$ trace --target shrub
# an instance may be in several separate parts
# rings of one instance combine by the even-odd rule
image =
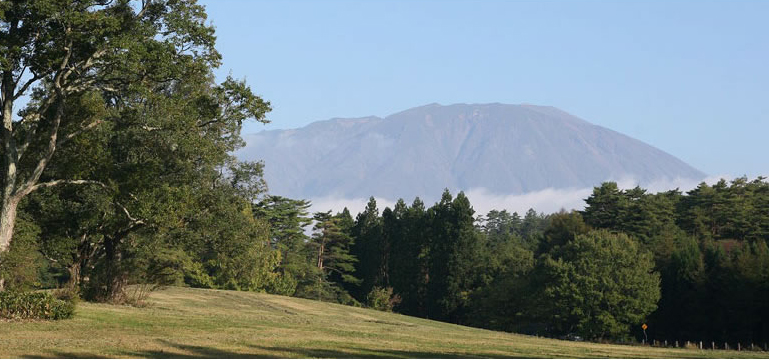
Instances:
[[[57,299],[64,301],[72,302],[76,304],[80,299],[80,295],[78,286],[67,286],[67,287],[56,289],[51,292],[53,296]]]
[[[273,294],[288,296],[294,295],[297,289],[299,281],[289,273],[284,273],[276,276],[267,288],[267,292]]]
[[[75,303],[72,301],[58,300],[54,295],[49,292],[25,292],[5,291],[0,294],[0,318],[15,319],[34,319],[57,320],[70,318],[74,315]]]
[[[40,286],[37,283],[41,264],[46,264],[39,252],[39,246],[37,238],[41,230],[29,219],[27,215],[22,213],[17,223],[12,242],[8,251],[4,253],[0,260],[0,278],[5,280],[6,289],[21,291],[25,291]]]
[[[391,287],[385,288],[378,287],[374,287],[367,296],[367,306],[374,309],[388,312],[392,311],[393,307],[399,303],[401,299],[398,295],[393,296],[393,290]]]

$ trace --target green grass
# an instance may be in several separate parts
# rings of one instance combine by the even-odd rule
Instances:
[[[51,322],[0,322],[0,358],[37,357],[85,357],[92,358],[115,357],[150,357],[154,358],[207,357],[225,358],[238,357],[290,358],[297,357],[346,358],[355,357],[378,358],[451,358],[548,357],[593,358],[602,357],[625,358],[694,358],[705,357],[722,358],[745,357],[768,358],[768,352],[711,351],[692,349],[670,349],[563,341],[477,329],[405,316],[296,298],[244,292],[206,290],[182,288],[169,288],[153,293],[150,298],[151,306],[140,308],[99,304],[79,303],[74,319]]]

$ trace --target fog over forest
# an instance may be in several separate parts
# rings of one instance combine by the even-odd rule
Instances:
[[[560,189],[547,189],[521,194],[513,194],[507,195],[495,194],[483,188],[475,188],[467,190],[462,190],[470,200],[477,215],[485,214],[491,210],[506,210],[523,214],[529,209],[533,209],[538,212],[549,213],[557,212],[562,209],[567,210],[582,210],[585,206],[585,199],[593,192],[593,187],[576,189],[572,188]],[[368,198],[350,198],[330,196],[325,196],[309,199],[311,203],[310,211],[329,211],[338,212],[346,208],[353,214],[359,213],[365,208]],[[701,180],[682,179],[653,181],[645,188],[650,193],[654,193],[677,189],[684,193],[693,189],[701,182],[712,185],[722,179],[730,179],[730,175],[719,175],[715,176],[709,176]],[[640,183],[632,179],[617,180],[618,188],[625,189],[632,189]],[[383,198],[375,196],[377,203],[384,207],[393,207],[396,200]],[[440,193],[420,198],[428,204],[437,201]],[[404,199],[408,204],[412,199]]]

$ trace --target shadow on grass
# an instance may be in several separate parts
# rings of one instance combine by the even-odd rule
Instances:
[[[92,354],[87,352],[70,352],[54,351],[49,354],[44,356],[34,355],[21,355],[20,358],[29,359],[45,358],[46,359],[77,358],[86,358],[101,359],[106,358],[105,356]]]
[[[370,349],[350,347],[335,349],[278,347],[273,347],[253,345],[247,345],[253,351],[237,352],[220,349],[215,347],[181,344],[163,340],[156,340],[171,349],[155,350],[120,351],[114,355],[120,357],[151,358],[284,358],[288,357],[305,358],[504,358],[505,356],[499,354],[477,353],[468,354],[464,353],[417,351],[413,351],[386,349]],[[86,352],[72,352],[54,351],[48,356],[41,356],[43,358],[107,358],[103,355],[98,355]],[[21,356],[25,358],[42,358],[40,356]]]
[[[476,353],[471,354],[446,352],[410,351],[404,350],[382,349],[349,348],[331,349],[298,348],[278,347],[261,347],[252,345],[251,347],[263,350],[269,352],[279,352],[292,357],[305,358],[434,358],[506,358],[506,356],[498,354]]]

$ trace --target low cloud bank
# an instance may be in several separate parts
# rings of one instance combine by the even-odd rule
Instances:
[[[350,212],[354,219],[357,214],[364,210],[369,200],[368,198],[346,198],[334,196],[325,196],[327,197],[314,198],[310,199],[311,203],[309,210],[312,213],[319,212],[323,212],[331,210],[334,213],[340,212],[346,207]],[[386,207],[392,208],[395,204],[396,200],[391,200],[375,197],[380,214]]]
[[[491,210],[507,210],[522,215],[530,208],[546,214],[556,212],[562,209],[569,210],[582,210],[585,206],[584,199],[591,195],[593,187],[588,188],[576,188],[554,189],[550,188],[522,194],[495,194],[483,188],[474,188],[465,191],[477,215],[485,214]],[[369,198],[348,198],[333,196],[312,198],[311,212],[332,210],[334,214],[347,207],[353,217],[365,209]],[[649,193],[654,193],[676,189],[686,192],[694,188],[702,182],[712,185],[721,179],[733,179],[725,174],[720,176],[711,176],[701,180],[687,179],[660,180],[641,185]],[[640,185],[639,181],[629,178],[616,180],[620,189],[630,189]],[[393,208],[396,200],[375,197],[380,212],[387,207]],[[426,207],[432,206],[436,200],[425,198]],[[411,199],[405,201],[411,205]]]

